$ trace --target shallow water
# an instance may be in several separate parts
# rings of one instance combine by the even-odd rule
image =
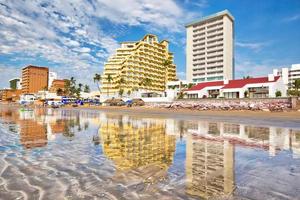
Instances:
[[[181,199],[300,199],[300,127],[293,123],[293,128],[279,127],[275,122],[272,127],[269,122],[260,120],[255,126],[253,121],[244,124],[208,119],[184,119],[177,116],[173,118],[152,116],[148,118],[136,115],[111,113],[95,111],[80,111],[57,109],[46,109],[24,110],[0,107],[0,199]]]

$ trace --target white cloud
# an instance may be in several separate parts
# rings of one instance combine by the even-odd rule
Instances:
[[[186,4],[190,4],[197,7],[201,8],[209,6],[208,5],[208,0],[185,0],[184,3]]]
[[[234,44],[238,47],[246,48],[256,51],[260,51],[261,49],[267,45],[267,43],[260,42],[262,43],[256,42],[237,42]]]
[[[252,77],[266,76],[274,71],[272,70],[281,67],[277,64],[278,65],[274,65],[274,63],[278,63],[274,60],[270,59],[268,60],[266,59],[262,61],[258,61],[258,60],[251,58],[253,57],[248,57],[248,55],[244,56],[239,54],[236,54],[235,59],[235,78],[241,78],[244,76],[254,76]]]
[[[300,20],[300,14],[296,14],[296,15],[291,16],[284,19],[282,20],[285,22],[290,22]]]
[[[26,0],[22,1],[12,0],[2,0],[0,6],[0,52],[1,56],[16,54],[21,56],[16,59],[20,63],[23,61],[22,67],[28,64],[28,59],[32,59],[31,64],[35,64],[34,60],[40,58],[58,66],[58,67],[52,70],[57,70],[66,76],[82,77],[81,82],[86,83],[91,81],[85,78],[97,72],[98,73],[103,70],[103,64],[109,55],[115,52],[115,50],[119,45],[115,38],[120,34],[125,34],[128,26],[139,26],[148,31],[155,31],[161,33],[165,36],[170,37],[172,42],[178,40],[172,39],[176,33],[184,33],[185,30],[183,24],[192,17],[195,17],[195,13],[188,13],[173,0],[156,1],[152,0],[92,0],[88,1],[82,0]],[[108,21],[115,26],[113,27],[102,25],[102,20]],[[78,73],[81,68],[83,70]]]

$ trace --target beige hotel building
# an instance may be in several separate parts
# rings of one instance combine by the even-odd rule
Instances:
[[[141,90],[155,92],[164,92],[167,82],[176,80],[176,67],[173,61],[173,54],[169,52],[169,42],[165,40],[159,41],[156,35],[148,34],[138,41],[122,42],[121,47],[117,49],[115,54],[109,58],[104,67],[104,71],[102,75],[102,93],[112,96],[117,95],[121,88],[124,90],[124,94],[128,93],[128,91],[132,92],[136,90]],[[166,61],[170,61],[168,65],[165,65]],[[145,84],[147,78],[148,82],[149,83]]]
[[[223,80],[225,79],[229,80],[234,79],[234,18],[229,11],[225,10],[209,16],[208,16],[186,25],[186,32],[187,36],[186,47],[186,71],[187,81],[192,82],[203,82]]]

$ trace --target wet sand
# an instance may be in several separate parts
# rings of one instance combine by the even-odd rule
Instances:
[[[268,125],[266,126],[275,125],[280,126],[288,128],[295,128],[300,129],[300,112],[298,111],[275,112],[255,111],[204,111],[185,109],[179,109],[175,110],[164,108],[135,107],[128,107],[106,106],[84,106],[82,107],[73,108],[80,110],[80,109],[95,110],[103,111],[113,113],[123,113],[131,115],[137,115],[145,117],[154,117],[158,118],[160,117],[164,118],[168,117],[187,120],[188,119],[194,120],[195,119],[199,120],[200,119],[212,120],[219,121],[240,123],[260,125]]]
[[[296,120],[300,120],[300,111],[273,112],[261,111],[224,111],[204,111],[185,109],[173,109],[161,108],[137,107],[127,107],[107,106],[90,106],[86,107],[78,107],[74,109],[93,109],[106,111],[113,112],[126,112],[142,114],[166,114],[170,115],[199,116],[210,116],[233,117],[246,117],[266,119],[275,119]]]
[[[76,107],[66,106],[61,109],[84,110],[96,110],[113,113],[122,113],[132,115],[138,115],[142,117],[150,117],[163,118],[170,117],[180,119],[201,119],[221,121],[228,122],[236,122],[248,124],[265,125],[276,125],[284,127],[295,128],[300,128],[300,111],[289,111],[279,112],[257,111],[246,110],[234,111],[210,111],[212,110],[203,111],[187,109],[178,109],[156,108],[152,108],[147,106],[135,107],[113,106],[82,106]],[[11,107],[19,107],[19,105],[13,104],[0,104],[0,106]]]

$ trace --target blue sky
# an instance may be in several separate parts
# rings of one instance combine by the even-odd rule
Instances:
[[[266,75],[274,68],[289,66],[294,63],[300,63],[300,0],[205,0],[81,0],[71,0],[67,1],[53,0],[0,0],[0,88],[8,86],[8,80],[13,77],[20,76],[21,68],[29,64],[49,66],[52,71],[56,71],[60,78],[68,78],[74,76],[77,80],[94,88],[94,84],[92,80],[93,74],[102,72],[105,60],[112,54],[122,41],[133,40],[138,40],[148,33],[158,34],[160,40],[167,39],[171,42],[171,50],[175,55],[175,62],[177,66],[177,73],[179,78],[185,78],[185,31],[184,24],[207,15],[226,9],[230,11],[235,18],[235,55],[236,77],[241,77],[245,75],[257,76]]]

